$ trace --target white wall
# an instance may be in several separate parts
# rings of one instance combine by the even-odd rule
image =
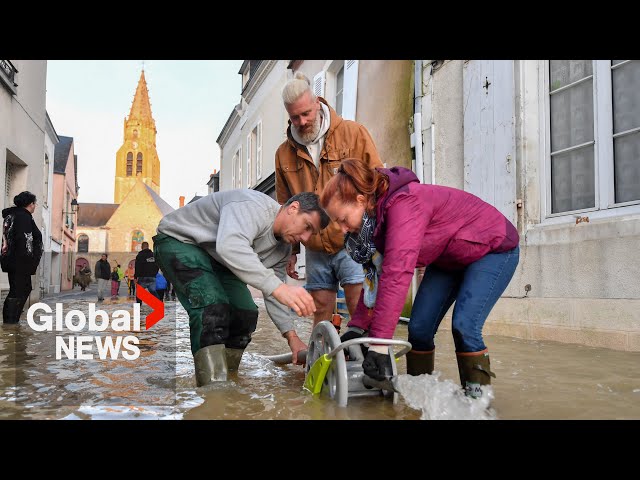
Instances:
[[[589,222],[576,223],[574,216],[545,218],[544,208],[546,148],[544,70],[544,61],[517,61],[513,62],[514,102],[514,123],[516,188],[514,201],[521,200],[521,207],[516,207],[515,218],[521,238],[521,258],[515,276],[487,322],[484,332],[536,339],[545,339],[625,350],[640,351],[640,259],[636,251],[640,237],[640,215],[631,209],[592,213]],[[467,189],[464,177],[464,162],[469,154],[464,148],[464,133],[461,127],[467,105],[461,76],[465,68],[464,60],[447,61],[431,75],[431,68],[424,68],[423,83],[431,86],[433,94],[423,97],[423,112],[432,112],[435,129],[435,161],[436,183]],[[423,153],[426,162],[431,156],[430,138],[425,138]],[[505,166],[490,159],[485,166],[495,172]],[[506,79],[505,75],[488,79],[495,85]],[[430,172],[425,171],[425,181],[430,178]]]
[[[7,196],[4,190],[0,198],[0,207],[4,209],[13,205],[13,196],[27,189],[35,194],[39,203],[32,217],[40,229],[43,225],[42,205],[44,178],[44,163],[46,116],[46,78],[47,62],[43,60],[11,60],[18,72],[15,78],[17,94],[13,95],[0,85],[0,177],[4,188],[6,180],[6,167],[7,161],[14,163],[16,172]],[[41,267],[32,279],[33,286],[32,301],[40,297],[40,277],[42,273]],[[9,288],[6,273],[0,273],[0,287],[3,291]]]

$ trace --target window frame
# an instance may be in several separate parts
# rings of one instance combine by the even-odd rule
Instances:
[[[557,224],[575,220],[579,217],[587,216],[591,219],[609,218],[618,216],[640,214],[640,199],[621,203],[615,203],[613,117],[613,101],[611,60],[592,60],[593,64],[594,146],[595,206],[587,208],[555,213],[551,212],[552,199],[551,185],[551,136],[550,113],[550,60],[542,60],[539,70],[539,83],[541,87],[541,109],[543,113],[540,126],[542,146],[541,150],[544,154],[541,176],[543,184],[541,200],[542,223],[547,224]]]

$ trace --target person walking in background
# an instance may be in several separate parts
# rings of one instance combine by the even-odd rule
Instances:
[[[176,296],[175,289],[172,283],[167,281],[166,299],[169,301],[176,301]]]
[[[133,297],[135,297],[135,287],[136,285],[134,277],[135,270],[133,266],[129,265],[125,272],[125,277],[127,281],[128,291],[128,296]]]
[[[160,300],[164,301],[165,294],[167,287],[167,281],[160,269],[156,275],[156,285],[155,283],[156,291],[156,295]]]
[[[24,191],[14,197],[14,206],[2,210],[3,221],[2,245],[0,252],[0,262],[2,271],[8,273],[9,291],[3,305],[3,323],[12,324],[18,323],[25,304],[32,290],[31,275],[35,274],[43,253],[42,235],[33,218],[33,214],[37,205],[36,196],[28,191]]]
[[[341,341],[365,335],[374,338],[392,338],[416,267],[426,267],[424,277],[415,296],[408,328],[412,349],[407,355],[407,373],[412,375],[431,374],[434,368],[435,336],[443,317],[454,302],[452,329],[461,384],[467,396],[476,397],[483,396],[481,386],[491,384],[490,358],[481,331],[491,310],[510,282],[519,261],[519,236],[513,224],[499,210],[472,194],[455,188],[420,183],[412,171],[401,167],[370,169],[357,160],[344,160],[335,177],[326,185],[320,201],[331,218],[339,224],[345,236],[346,249],[353,258],[364,266],[366,273],[365,286],[357,308]],[[388,347],[372,342],[362,364],[364,373],[375,380],[386,380],[391,374],[391,362]]]
[[[293,195],[303,192],[314,192],[319,195],[337,170],[346,154],[356,158],[369,168],[383,166],[371,135],[365,127],[357,122],[343,119],[324,99],[314,94],[307,77],[298,72],[283,88],[282,95],[284,106],[289,116],[289,125],[286,132],[286,139],[278,148],[275,155],[275,182],[278,203],[285,204]],[[308,241],[304,242],[306,259],[306,288],[315,300],[314,325],[323,320],[331,319],[336,303],[338,284],[344,288],[347,307],[351,316],[354,312],[362,289],[363,274],[362,266],[353,261],[344,250],[343,235],[338,225],[332,221],[327,228],[313,235]],[[295,244],[287,269],[287,274],[294,279],[299,278],[296,269],[296,255],[299,251],[299,244]]]
[[[154,295],[156,295],[156,286],[156,275],[159,269],[154,258],[154,253],[150,250],[148,242],[144,241],[141,245],[141,249],[138,253],[135,260],[135,268],[134,277],[138,284]],[[137,297],[138,304],[143,302]]]
[[[105,291],[108,291],[111,279],[111,268],[109,263],[107,259],[108,255],[105,253],[101,255],[101,259],[97,261],[94,270],[94,274],[97,282],[98,296],[98,301],[103,301]]]
[[[125,277],[124,271],[122,269],[120,264],[117,264],[116,269],[117,272],[118,274],[120,284]]]

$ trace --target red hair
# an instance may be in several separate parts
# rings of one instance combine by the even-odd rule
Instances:
[[[326,209],[331,199],[334,198],[344,203],[349,204],[356,203],[356,197],[360,194],[364,195],[366,200],[366,210],[369,215],[374,215],[376,200],[387,191],[389,183],[387,176],[374,169],[370,168],[360,160],[355,158],[349,158],[342,161],[340,166],[337,172],[331,180],[326,184],[320,197],[321,206]]]

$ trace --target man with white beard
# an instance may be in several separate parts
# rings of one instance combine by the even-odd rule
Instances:
[[[355,158],[363,162],[370,168],[383,167],[371,135],[365,127],[357,122],[343,119],[322,97],[317,97],[313,92],[307,77],[299,72],[283,86],[282,94],[283,102],[290,119],[286,139],[278,148],[275,157],[275,177],[277,200],[282,205],[293,195],[306,191],[321,195],[325,184],[336,174],[342,161],[347,158]],[[314,326],[322,320],[332,319],[339,284],[343,287],[349,313],[353,315],[361,293],[364,278],[362,266],[351,259],[344,249],[344,234],[336,222],[331,222],[327,228],[311,236],[304,244],[306,248],[306,288],[313,297],[316,308],[314,315]],[[299,278],[295,268],[299,244],[294,246],[287,268],[287,274],[294,279]]]

